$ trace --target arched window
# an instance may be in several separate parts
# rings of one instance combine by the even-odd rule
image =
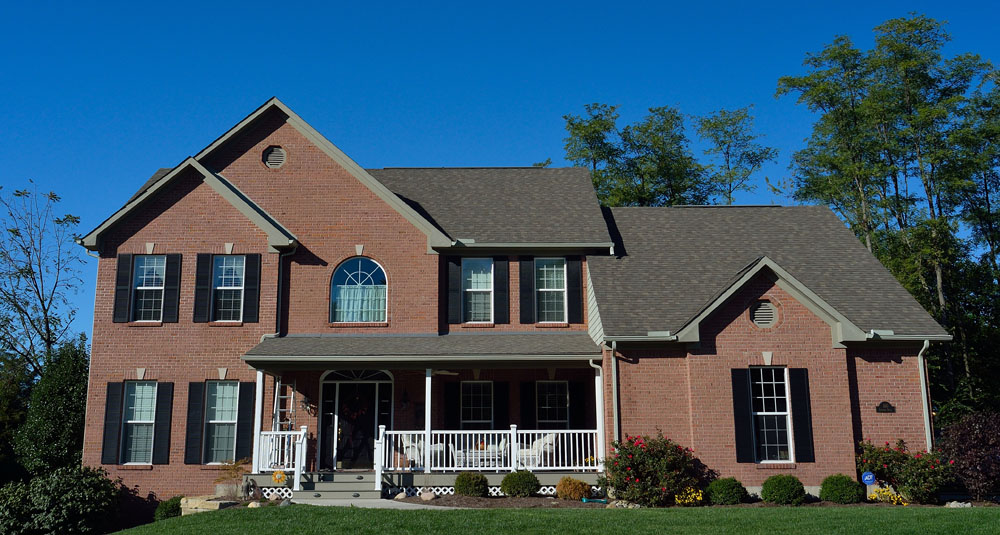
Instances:
[[[331,283],[331,322],[386,322],[387,281],[386,275],[382,267],[371,259],[364,257],[353,257],[341,263],[335,271]]]

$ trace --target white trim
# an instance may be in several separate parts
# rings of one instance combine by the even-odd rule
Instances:
[[[750,404],[754,446],[754,453],[757,464],[795,464],[794,433],[792,419],[792,404],[790,388],[789,371],[787,367],[777,366],[751,366],[749,375],[750,387]],[[784,385],[784,399],[786,407],[785,411],[769,411],[758,412],[753,410],[754,390],[754,384],[753,371],[762,369],[782,370]],[[786,439],[789,450],[789,459],[765,460],[760,459],[759,452],[757,421],[757,416],[781,416],[785,416],[786,422]]]
[[[233,428],[233,436],[232,461],[236,460],[235,454],[237,438],[237,428],[239,413],[239,381],[231,380],[207,380],[205,387],[205,393],[202,436],[204,443],[202,449],[202,464],[207,465],[221,465],[227,461],[209,461],[207,460],[210,455],[209,438],[208,430],[210,424],[223,424],[227,425],[231,424]],[[234,415],[237,417],[232,420],[214,420],[210,421],[208,417],[210,395],[209,386],[212,383],[216,384],[229,383],[235,383],[236,389]]]
[[[535,316],[538,323],[546,324],[547,323],[568,323],[568,292],[567,269],[567,262],[565,257],[537,257],[533,259],[533,271],[532,276],[535,281],[534,286],[535,293],[534,298]],[[562,285],[562,289],[545,289],[539,288],[537,284],[538,264],[538,260],[561,260],[563,270]],[[540,320],[540,312],[539,308],[541,302],[538,295],[541,292],[559,292],[561,291],[563,295],[563,316],[561,320]]]
[[[379,384],[390,384],[390,406],[389,423],[390,429],[394,421],[395,399],[395,382],[394,375],[387,369],[362,368],[368,370],[375,370],[389,375],[389,380],[369,380],[325,379],[329,374],[338,370],[328,370],[321,374],[319,385],[319,396],[317,416],[316,421],[317,425],[316,460],[317,468],[322,463],[324,428],[322,424],[323,418],[324,384],[335,384],[334,395],[333,429],[339,429],[339,405],[340,383],[349,383],[356,384],[367,383],[376,385],[374,405],[376,411],[374,420],[375,426],[373,436],[378,439],[378,423]],[[332,463],[331,470],[337,471],[337,455],[338,441],[335,435],[332,445]],[[373,457],[377,452],[373,452]]]
[[[234,254],[218,255],[212,254],[212,288],[210,312],[212,322],[223,323],[237,323],[242,322],[245,298],[246,255],[238,255]],[[216,272],[216,259],[229,257],[235,258],[239,257],[243,259],[242,270],[240,277],[241,283],[239,287],[231,286],[216,286],[217,273]],[[220,290],[240,290],[240,307],[239,318],[231,320],[222,320],[216,319],[216,292]]]
[[[133,256],[132,268],[130,276],[131,295],[130,296],[130,316],[129,320],[133,322],[148,322],[155,323],[162,322],[163,318],[163,308],[165,296],[165,288],[167,264],[167,255],[163,254],[138,254]],[[140,258],[163,258],[163,270],[162,285],[158,286],[139,286],[136,280],[137,269],[137,263]],[[156,319],[137,319],[137,313],[136,292],[140,291],[159,290],[160,298],[159,317]]]
[[[492,257],[463,257],[461,260],[461,267],[462,279],[461,283],[462,295],[462,322],[468,324],[491,324],[495,321],[494,313],[495,303],[494,305],[495,295],[495,263]],[[490,264],[490,287],[488,291],[489,297],[489,321],[479,320],[474,321],[466,319],[466,292],[481,293],[487,293],[487,290],[466,288],[465,265],[466,260],[488,260]]]
[[[157,381],[153,380],[133,381],[125,381],[123,388],[123,394],[122,413],[120,426],[120,441],[119,462],[123,465],[152,465],[152,461],[154,453],[155,443],[156,403],[157,403],[158,387]],[[153,385],[153,419],[148,421],[146,420],[126,420],[126,414],[128,405],[128,384],[137,385],[141,383],[148,383]],[[150,433],[149,462],[136,461],[124,462],[126,454],[125,430],[127,425],[150,425]]]
[[[493,430],[495,419],[495,393],[494,382],[491,380],[473,380],[469,381],[460,381],[460,426],[461,430],[466,430],[465,423],[476,424],[488,423],[490,427],[484,430]],[[464,388],[466,384],[490,384],[490,390],[489,398],[490,402],[490,420],[466,420],[464,412]],[[478,429],[469,429],[477,431],[485,431]],[[483,409],[479,406],[479,410]]]

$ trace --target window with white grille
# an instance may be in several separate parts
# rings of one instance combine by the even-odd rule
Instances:
[[[566,262],[564,258],[540,258],[535,260],[535,274],[537,317],[537,322],[553,322],[562,323],[566,322],[567,299],[566,284]]]
[[[564,429],[569,427],[569,420],[568,416],[569,406],[568,381],[536,381],[537,424],[539,429]]]
[[[793,449],[791,439],[791,426],[789,405],[787,368],[777,367],[751,367],[750,372],[752,411],[757,460],[762,463],[773,462],[791,462],[793,458]]]
[[[166,255],[136,255],[133,273],[133,321],[162,321],[162,316],[166,261]]]
[[[155,416],[156,394],[156,381],[129,381],[125,383],[121,457],[122,463],[143,464],[150,464],[152,460],[153,438]]]
[[[233,461],[235,456],[236,428],[238,409],[238,397],[239,383],[235,381],[209,381],[206,388],[205,445],[205,463],[220,463]]]
[[[213,278],[213,321],[242,321],[245,263],[245,257],[241,255],[216,255],[213,260],[214,265]]]
[[[493,262],[491,258],[464,258],[462,262],[463,318],[464,322],[479,323],[491,323],[493,319]]]
[[[487,430],[492,429],[493,419],[493,383],[489,381],[462,381],[461,386],[461,429],[480,429]]]

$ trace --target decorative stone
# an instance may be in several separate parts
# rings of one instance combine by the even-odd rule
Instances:
[[[282,499],[281,495],[277,492],[275,492],[271,495],[270,500],[273,501],[278,501],[282,500]]]
[[[422,493],[421,493],[420,497],[422,501],[431,501],[435,499],[437,499],[437,495],[432,492],[432,491],[429,490]]]
[[[261,503],[256,501],[252,501],[248,503],[247,507],[250,508],[257,508],[261,507]]]
[[[951,508],[969,508],[973,507],[972,503],[968,502],[950,501],[944,507]]]
[[[281,507],[286,507],[291,505],[292,503],[290,499],[286,498],[281,501],[279,505]]]
[[[181,500],[181,509],[182,515],[186,515],[209,511],[213,511],[223,509],[237,505],[238,502],[230,500],[222,500],[212,496],[195,496],[191,497],[183,497]]]
[[[400,501],[405,500],[407,496],[405,491],[400,491],[400,492],[396,494],[393,498],[393,500]]]

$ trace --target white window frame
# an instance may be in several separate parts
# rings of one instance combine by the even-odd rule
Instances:
[[[490,324],[494,323],[494,301],[495,297],[494,293],[495,287],[495,263],[491,257],[471,257],[462,259],[462,315],[463,323],[472,324]],[[490,286],[488,290],[466,288],[466,280],[464,267],[466,260],[487,260],[490,264]],[[480,320],[474,321],[466,320],[466,298],[465,300],[466,292],[479,293],[488,293],[490,298],[489,301],[489,320],[484,321]]]
[[[158,385],[156,381],[126,381],[123,390],[122,411],[122,420],[120,434],[120,447],[119,458],[121,465],[135,465],[144,466],[152,464],[153,451],[155,446],[155,431],[156,401],[158,393]],[[126,417],[128,398],[128,384],[140,384],[147,383],[153,384],[153,420],[127,420]],[[126,427],[129,425],[137,425],[149,424],[151,429],[150,438],[150,456],[148,462],[135,461],[125,462],[126,452]]]
[[[470,381],[460,381],[460,426],[462,430],[466,429],[466,423],[476,424],[489,423],[489,430],[493,430],[495,418],[495,391],[493,381],[485,380],[474,380]],[[490,384],[490,420],[466,420],[464,412],[465,404],[464,397],[465,399],[464,390],[466,384]]]
[[[203,417],[203,432],[202,436],[204,441],[202,457],[203,464],[208,465],[217,465],[226,464],[223,462],[208,462],[209,451],[208,438],[208,430],[210,424],[233,424],[233,444],[232,459],[236,460],[235,452],[236,448],[236,430],[239,413],[239,382],[231,380],[218,380],[216,381],[206,381],[204,409],[205,413]],[[236,417],[232,420],[209,420],[208,416],[209,404],[209,396],[208,383],[236,383],[237,387],[236,396],[236,404],[234,412]]]
[[[333,308],[333,301],[334,291],[336,287],[334,283],[338,273],[345,264],[354,260],[363,259],[371,261],[381,272],[386,281],[385,288],[384,319],[372,322],[359,322],[362,323],[388,323],[389,288],[387,272],[382,264],[371,257],[360,255],[356,255],[343,260],[338,264],[334,270],[330,280],[330,288],[328,298],[330,301],[328,314],[330,323],[345,324],[360,323],[356,321],[340,321],[336,320]],[[371,279],[371,274],[367,274]]]
[[[751,419],[753,434],[755,460],[760,464],[795,464],[795,456],[794,431],[792,425],[792,413],[789,376],[789,371],[787,367],[773,366],[752,366],[750,370],[749,378],[750,384],[750,397]],[[753,371],[764,369],[783,370],[786,411],[764,412],[754,411],[753,401],[755,396]],[[789,459],[785,460],[761,460],[758,439],[757,416],[786,416],[786,439],[788,443]]]
[[[564,423],[563,429],[570,429],[570,393],[568,381],[564,380],[545,380],[543,381],[536,381],[535,391],[536,405],[536,424],[546,423],[551,425]],[[543,384],[561,383],[566,385],[565,391],[566,391],[566,420],[552,420],[542,419],[540,414],[541,404],[539,393],[539,387]],[[556,427],[545,427],[544,429],[556,429]],[[543,429],[539,424],[538,428]]]
[[[246,255],[212,255],[212,282],[211,309],[212,322],[229,323],[237,323],[242,322],[245,298]],[[243,257],[243,272],[241,276],[241,284],[239,287],[231,286],[216,286],[216,259],[228,257]],[[216,292],[220,290],[240,290],[240,311],[239,318],[234,320],[222,320],[216,319],[217,310],[216,309]]]
[[[541,301],[537,295],[542,292],[562,292],[563,296],[563,318],[560,320],[549,320],[543,321],[539,319],[538,323],[553,323],[555,324],[568,323],[568,292],[567,269],[566,257],[543,257],[541,258],[535,258],[533,266],[534,271],[532,275],[537,281],[538,269],[538,260],[561,260],[563,263],[563,287],[561,290],[557,289],[541,289],[535,282],[535,312],[536,318],[540,318],[540,305]]]
[[[167,260],[166,255],[148,254],[150,255],[135,255],[133,262],[132,278],[131,283],[132,288],[131,297],[131,320],[135,322],[143,322],[158,323],[163,321],[163,309],[165,289],[166,271],[166,266]],[[159,286],[138,286],[136,279],[136,267],[138,258],[151,258],[153,257],[159,257],[163,258],[164,271],[163,278],[163,285]],[[136,292],[141,290],[159,290],[160,294],[160,301],[159,318],[145,320],[136,318],[138,311],[136,304]]]

